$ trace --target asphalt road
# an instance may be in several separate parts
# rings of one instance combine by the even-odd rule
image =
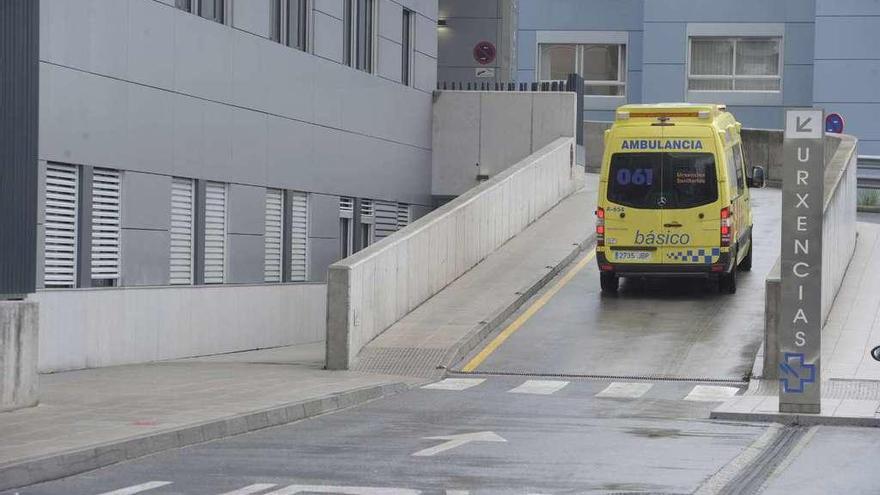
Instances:
[[[488,373],[523,373],[620,376],[641,378],[666,377],[695,379],[742,380],[751,370],[755,353],[763,338],[764,280],[779,254],[780,193],[776,190],[754,190],[752,200],[755,214],[753,270],[749,273],[739,272],[737,295],[720,294],[715,285],[701,280],[675,279],[639,281],[625,279],[617,296],[604,296],[600,293],[598,267],[592,261],[544,307],[504,343],[503,349],[492,354],[476,370]]]
[[[761,336],[762,282],[778,252],[779,191],[757,191],[756,249],[753,272],[742,277],[737,295],[723,295],[701,283],[674,281],[625,284],[618,296],[600,296],[594,262],[579,273],[477,368],[476,374],[454,375],[443,381],[334,414],[160,454],[54,482],[45,483],[2,494],[39,495],[172,495],[288,495],[296,493],[371,495],[430,493],[434,494],[709,493],[880,493],[880,475],[875,466],[880,454],[880,430],[841,428],[806,429],[708,420],[709,411],[731,394],[743,393],[742,377],[750,370]]]

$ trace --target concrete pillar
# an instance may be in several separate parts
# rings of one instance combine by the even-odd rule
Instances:
[[[0,412],[9,411],[26,407],[35,406],[38,402],[38,303],[25,301],[0,301]]]

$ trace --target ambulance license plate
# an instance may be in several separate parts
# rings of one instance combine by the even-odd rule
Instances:
[[[641,262],[650,261],[652,257],[652,251],[629,251],[615,250],[611,252],[613,253],[613,261],[634,261]]]

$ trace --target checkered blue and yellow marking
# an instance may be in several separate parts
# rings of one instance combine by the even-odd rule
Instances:
[[[721,254],[720,248],[703,249],[691,249],[669,252],[666,255],[668,260],[691,263],[695,263],[712,264]]]

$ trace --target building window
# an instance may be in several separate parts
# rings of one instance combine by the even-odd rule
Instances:
[[[357,9],[354,21],[356,24],[356,68],[368,72],[372,73],[374,64],[374,39],[375,35],[374,31],[376,12],[374,0],[356,0]]]
[[[121,227],[121,183],[119,171],[95,168],[93,172],[92,194],[91,271],[92,286],[118,286],[120,277]]]
[[[539,74],[541,81],[567,80],[569,74],[576,73],[584,77],[585,95],[598,96],[626,96],[626,44],[540,44]]]
[[[363,249],[375,242],[375,206],[373,201],[365,199],[361,201],[360,213],[361,233],[361,244],[358,249]]]
[[[197,0],[175,0],[175,6],[179,9],[188,12],[193,13],[193,2]]]
[[[402,62],[401,81],[403,85],[411,85],[411,80],[413,53],[413,49],[412,45],[414,26],[414,13],[407,9],[403,9],[402,22]]]
[[[345,65],[352,66],[353,62],[352,54],[355,49],[353,45],[354,43],[354,39],[353,32],[355,32],[353,2],[356,0],[344,0],[343,9],[344,7],[343,32],[343,62]]]
[[[265,197],[264,238],[264,282],[275,283],[282,281],[283,249],[283,224],[284,220],[283,209],[283,191],[278,189],[267,189]]]
[[[225,183],[207,182],[205,189],[205,226],[204,249],[204,283],[209,284],[222,284],[225,280],[226,240],[227,214],[227,188]]]
[[[79,167],[59,164],[48,164],[46,176],[44,238],[44,286],[50,288],[75,287],[77,271],[78,215]]]
[[[199,0],[199,15],[204,18],[223,24],[225,19],[224,2],[226,0]],[[189,0],[194,1],[196,0]]]
[[[688,89],[692,91],[766,91],[778,92],[781,88],[781,59],[780,55],[781,37],[753,37],[731,38],[702,37],[690,37]]]
[[[288,46],[302,50],[307,52],[308,42],[309,13],[310,11],[309,0],[273,0],[272,40],[282,42]]]
[[[308,278],[308,194],[303,192],[293,191],[289,193],[291,197],[290,222],[290,269],[289,280],[292,282],[305,282]]]
[[[353,230],[353,216],[354,202],[353,198],[347,197],[340,197],[340,250],[341,258],[346,258],[350,256],[354,253]]]
[[[173,177],[172,181],[171,202],[170,249],[170,262],[169,283],[173,285],[193,285],[194,273],[194,226],[195,212],[194,208],[195,202],[194,182],[192,179]]]

